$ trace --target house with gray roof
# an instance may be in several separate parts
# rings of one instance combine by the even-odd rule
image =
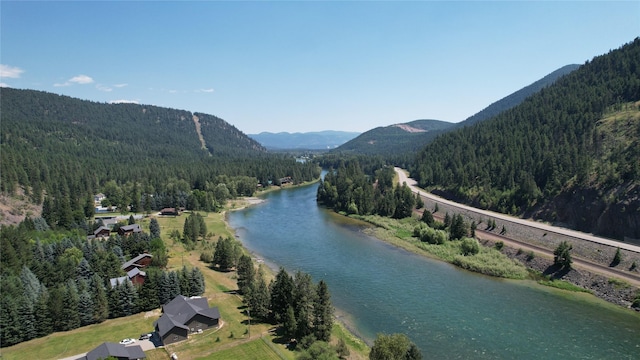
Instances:
[[[108,359],[106,358],[112,357],[121,360],[136,360],[145,359],[146,356],[140,345],[133,345],[127,346],[110,342],[106,342],[87,353],[84,359],[89,360]]]
[[[194,297],[190,298],[180,295],[166,304],[162,306],[162,316],[153,325],[165,345],[184,340],[188,338],[189,333],[194,333],[219,326],[220,314],[217,307],[209,307],[207,299],[202,297]]]
[[[128,236],[132,234],[139,233],[143,232],[142,231],[139,224],[130,224],[132,225],[127,225],[121,226],[118,230],[118,234],[122,236]]]
[[[121,267],[124,271],[128,272],[133,269],[136,268],[142,268],[146,267],[150,265],[153,257],[152,255],[147,253],[142,253],[144,254],[139,254],[139,255],[124,263]]]
[[[146,273],[138,268],[134,267],[132,270],[128,271],[126,276],[115,278],[111,278],[110,281],[111,287],[113,288],[127,281],[131,281],[134,285],[142,285],[144,282],[146,277]]]

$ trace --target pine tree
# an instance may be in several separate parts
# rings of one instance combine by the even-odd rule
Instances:
[[[78,307],[78,311],[80,319],[80,326],[83,326],[91,324],[94,322],[94,311],[95,313],[94,305],[91,294],[85,288],[79,295]]]
[[[298,271],[294,277],[293,300],[294,308],[294,312],[297,324],[296,337],[302,338],[312,333],[314,313],[314,305],[316,301],[316,290],[311,277],[309,274]]]
[[[250,256],[243,254],[240,258],[238,262],[237,271],[237,281],[239,292],[242,294],[246,294],[248,289],[252,288],[254,284],[255,280],[255,271],[254,267],[253,262]]]
[[[150,220],[149,230],[150,228],[150,235],[152,239],[160,238],[161,236],[161,231],[160,226],[156,218],[155,217]]]
[[[36,337],[42,337],[48,335],[53,332],[53,327],[48,307],[48,293],[45,288],[40,294],[38,299],[34,307],[34,314],[36,326]]]
[[[134,314],[138,312],[137,306],[138,300],[138,296],[137,291],[134,285],[130,281],[126,281],[119,285],[118,286],[118,304],[121,310],[122,316],[128,316]]]
[[[279,323],[283,321],[286,314],[287,309],[293,305],[293,288],[294,286],[292,278],[288,275],[284,268],[281,267],[270,287],[271,301],[270,300],[271,308],[271,312],[274,320]]]
[[[192,268],[189,280],[190,282],[190,296],[198,296],[202,295],[205,291],[205,284],[204,277],[202,273],[198,267]]]
[[[27,341],[35,338],[37,334],[35,318],[33,305],[29,299],[24,296],[20,296],[18,299],[18,313],[20,324],[20,331],[22,339],[21,341]]]
[[[270,300],[270,296],[269,289],[264,278],[262,271],[258,271],[257,278],[257,284],[255,288],[251,293],[249,299],[249,307],[251,311],[252,316],[262,320],[266,320],[269,318]]]
[[[60,323],[61,327],[59,330],[64,331],[71,330],[80,327],[80,318],[78,309],[79,297],[78,291],[75,282],[69,279],[64,289],[63,296],[63,307],[61,314],[62,322]]]
[[[314,312],[314,333],[317,339],[323,341],[329,342],[333,325],[333,308],[331,302],[329,290],[327,285],[322,279],[316,287],[317,291],[317,296],[315,297]]]
[[[91,293],[91,297],[93,304],[93,323],[100,323],[105,320],[109,317],[109,305],[106,292],[102,278],[98,275],[94,274],[91,279],[90,286]]]
[[[282,324],[283,322],[282,328],[285,335],[289,337],[294,337],[296,333],[297,329],[297,323],[293,307],[292,306],[288,306],[283,316]]]

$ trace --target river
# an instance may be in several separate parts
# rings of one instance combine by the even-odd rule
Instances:
[[[318,206],[315,200],[317,184],[268,193],[264,197],[265,203],[228,214],[228,220],[244,246],[271,266],[282,266],[291,273],[300,270],[311,274],[316,282],[322,278],[328,283],[337,315],[356,334],[371,344],[377,333],[405,333],[418,345],[426,359],[640,359],[640,315],[603,302],[585,294],[570,293],[540,286],[530,281],[501,280],[464,271],[449,264],[419,256],[395,247],[364,234],[361,226]]]

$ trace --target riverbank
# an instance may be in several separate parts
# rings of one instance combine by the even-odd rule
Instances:
[[[417,219],[405,219],[399,220],[374,216],[349,216],[369,223],[377,227],[365,230],[368,234],[388,243],[419,255],[430,257],[459,266],[468,270],[488,275],[516,279],[529,279],[534,280],[543,285],[555,287],[570,291],[579,290],[557,283],[561,281],[572,284],[596,297],[619,306],[638,311],[638,308],[632,308],[633,303],[640,293],[640,288],[627,282],[575,267],[567,271],[558,271],[553,265],[553,257],[543,253],[527,251],[504,242],[500,250],[496,249],[497,240],[480,239],[480,243],[485,251],[499,252],[502,256],[494,256],[479,258],[479,263],[477,267],[460,266],[458,259],[465,258],[455,252],[457,248],[445,245],[432,245],[423,243],[412,237],[411,230],[417,223]],[[529,269],[530,274],[523,274],[522,269]],[[506,269],[498,271],[494,269]],[[503,276],[498,274],[507,274]]]

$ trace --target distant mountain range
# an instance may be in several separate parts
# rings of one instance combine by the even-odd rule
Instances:
[[[397,124],[384,127],[379,127],[368,131],[338,147],[334,152],[343,152],[356,154],[377,155],[397,155],[415,152],[432,141],[439,135],[458,128],[470,125],[486,120],[519,104],[527,98],[553,83],[563,76],[577,69],[580,65],[566,65],[535,82],[495,102],[476,114],[459,123],[453,123],[437,120],[418,120],[407,123]]]
[[[264,132],[257,134],[248,134],[249,137],[255,140],[268,149],[276,149],[280,150],[289,149],[325,150],[329,149],[333,149],[358,136],[361,133],[355,132],[335,131],[329,130],[328,131],[297,133],[282,132],[278,133]]]

